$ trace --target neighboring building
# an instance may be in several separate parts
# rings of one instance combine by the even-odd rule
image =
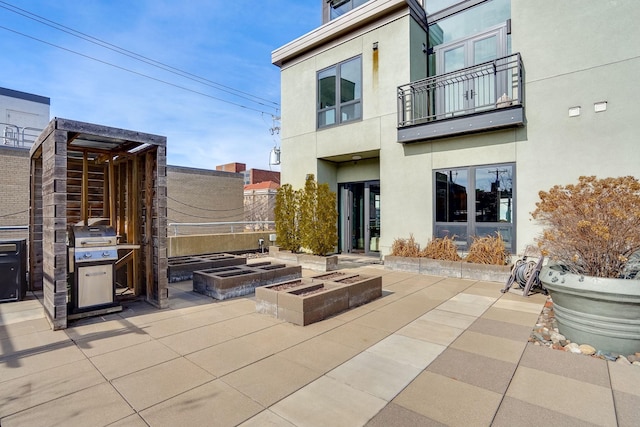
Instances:
[[[467,248],[473,237],[500,232],[513,253],[522,253],[542,229],[530,217],[541,189],[576,182],[579,175],[615,176],[640,174],[640,152],[635,124],[640,88],[636,81],[640,71],[640,28],[634,21],[640,14],[640,3],[634,0],[619,0],[614,2],[495,0],[317,0],[324,13],[324,25],[272,52],[272,62],[281,68],[282,111],[281,158],[282,181],[301,189],[307,174],[313,174],[338,193],[340,251],[388,252],[394,239],[413,235],[422,245],[433,236],[453,235],[462,250]]]
[[[50,99],[42,96],[4,88],[0,88],[0,195],[0,226],[26,226],[28,222],[30,165],[29,160],[29,150],[35,139],[48,124],[50,111]],[[0,239],[13,238],[27,238],[27,231],[11,231],[1,230]]]
[[[246,169],[246,164],[242,163],[238,163],[234,162],[235,163],[230,163],[216,166],[216,170],[221,171],[237,173],[241,173],[245,171]]]
[[[49,123],[50,107],[50,98],[0,87],[0,125],[2,126],[1,145],[15,147],[30,148],[37,137]]]
[[[272,181],[267,181],[254,184],[249,184],[244,186],[244,199],[245,221],[274,221],[275,218],[274,213],[275,203],[277,191],[280,185]],[[255,224],[250,228],[257,230],[274,229],[274,225],[264,224]]]
[[[260,169],[254,169],[246,170],[246,164],[242,163],[228,163],[228,164],[216,166],[216,170],[239,173],[243,174],[245,185],[254,184],[268,181],[272,181],[280,185],[280,172]]]
[[[168,223],[194,223],[235,222],[244,221],[243,188],[243,175],[238,173],[191,168],[176,166],[167,166],[167,213]],[[200,233],[204,234],[218,231],[223,232],[229,231],[229,227],[217,228],[198,226],[187,227],[181,225],[177,231],[189,234]],[[176,229],[169,226],[168,235],[176,235]]]

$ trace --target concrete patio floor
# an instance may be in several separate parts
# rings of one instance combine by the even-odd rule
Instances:
[[[160,311],[140,301],[125,302],[121,313],[77,321],[64,331],[51,331],[38,299],[32,293],[25,301],[0,304],[0,426],[288,426],[533,426],[638,425],[640,418],[640,368],[528,344],[528,338],[546,299],[541,294],[526,298],[514,293],[500,294],[503,284],[420,275],[384,270],[380,264],[349,269],[363,274],[383,275],[383,298],[303,328],[255,312],[254,298],[242,297],[220,302],[192,292],[190,281],[170,285],[170,309]]]

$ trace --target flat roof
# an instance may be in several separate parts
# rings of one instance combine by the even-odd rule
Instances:
[[[42,96],[10,89],[6,88],[0,87],[0,95],[21,99],[29,101],[43,104],[50,105],[50,98]]]

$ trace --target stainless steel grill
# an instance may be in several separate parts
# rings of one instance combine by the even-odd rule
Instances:
[[[93,226],[75,226],[70,228],[69,243],[69,270],[73,275],[73,283],[71,295],[72,311],[81,311],[113,305],[115,298],[115,279],[114,274],[115,264],[118,259],[117,238],[115,231],[112,227],[101,225]]]
[[[117,261],[118,256],[116,247],[117,239],[115,231],[112,227],[106,226],[74,226],[73,230],[74,263],[79,264],[98,261]]]

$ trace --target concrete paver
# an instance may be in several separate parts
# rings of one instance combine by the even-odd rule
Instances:
[[[608,388],[530,368],[519,366],[516,371],[506,395],[538,406],[550,409],[563,414],[602,426],[613,426],[617,425],[611,390]]]
[[[467,330],[456,339],[450,347],[460,350],[505,361],[511,363],[518,363],[526,344],[526,343],[479,333]]]
[[[350,427],[356,425],[363,425],[386,405],[387,401],[349,386],[337,380],[324,376],[272,406],[271,410],[296,426],[321,426]]]
[[[233,426],[240,424],[263,410],[263,407],[237,390],[218,379],[207,383],[164,401],[145,410],[140,413],[144,420],[151,426],[169,427],[182,426],[206,426],[213,425],[222,427]]]
[[[382,356],[370,351],[364,351],[325,375],[352,387],[385,400],[390,401],[420,373],[422,369],[405,363]]]
[[[95,356],[90,359],[93,364],[107,380],[112,380],[180,357],[179,354],[157,340],[151,340],[146,342]]]
[[[123,312],[72,322],[66,331],[51,331],[39,301],[30,294],[27,301],[0,305],[0,426],[53,425],[173,426],[177,425],[256,426],[419,426],[636,425],[640,415],[640,368],[547,349],[526,342],[547,298],[538,294],[527,298],[515,293],[500,294],[503,284],[422,275],[384,270],[380,265],[349,270],[366,275],[383,275],[383,298],[303,328],[255,312],[255,300],[249,296],[219,302],[189,291],[190,281],[170,286],[170,309],[160,311],[142,302],[126,303]],[[303,271],[308,277],[318,272]]]
[[[226,383],[263,406],[267,407],[296,391],[321,376],[323,372],[314,370],[280,356],[274,355],[242,368],[222,377],[222,381]]]
[[[491,358],[458,350],[452,348],[448,348],[437,358],[429,366],[426,370],[454,379],[498,393],[504,394],[511,380],[517,365]],[[478,366],[483,367],[478,370]]]
[[[489,426],[502,399],[502,394],[494,392],[454,379],[425,370],[414,381],[392,401],[397,404],[446,425],[457,426]]]
[[[83,427],[87,426],[106,425],[119,420],[134,413],[134,411],[109,383],[104,382],[100,384],[59,398],[40,405],[36,405],[30,409],[2,418],[2,427],[40,426],[45,425],[56,426]]]

